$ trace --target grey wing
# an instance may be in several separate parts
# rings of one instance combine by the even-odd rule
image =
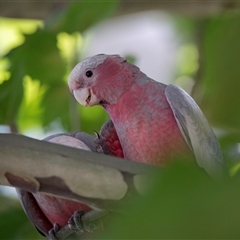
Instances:
[[[96,149],[97,145],[95,141],[95,138],[92,136],[84,132],[77,132],[72,134],[70,134],[74,137],[78,139],[87,145],[91,150],[91,151],[96,152]]]
[[[227,165],[226,165],[220,146],[216,137],[214,133],[206,119],[201,110],[193,99],[182,89],[174,85],[168,85],[165,90],[165,94],[173,112],[179,128],[182,134],[188,145],[193,151],[195,155],[196,160],[199,166],[205,169],[206,171],[213,179],[218,180],[223,178],[228,175]]]
[[[91,151],[96,152],[96,145],[94,137],[84,132],[76,132],[72,133],[64,133],[54,134],[47,137],[42,140],[47,141],[51,141],[54,139],[58,140],[55,142],[61,144],[66,143],[65,145],[70,145],[71,147],[71,143],[67,144],[67,138],[65,140],[64,137],[72,137],[75,138],[79,140],[88,147]],[[82,146],[82,149],[84,149],[84,146]]]

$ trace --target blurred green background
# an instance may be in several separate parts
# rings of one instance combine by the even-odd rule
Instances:
[[[11,5],[7,2],[0,2],[0,132],[16,132],[38,138],[58,132],[83,131],[93,134],[93,130],[99,131],[101,125],[109,118],[101,107],[84,108],[77,104],[68,90],[67,79],[70,72],[76,63],[91,54],[100,53],[119,53],[135,62],[145,73],[161,82],[178,84],[192,95],[203,111],[218,137],[228,164],[232,178],[231,182],[221,185],[210,182],[200,170],[180,165],[171,167],[161,178],[154,191],[150,194],[151,198],[142,200],[129,209],[132,213],[126,220],[116,219],[109,227],[110,231],[103,238],[240,238],[239,190],[240,182],[238,174],[240,155],[240,18],[239,3],[225,1],[209,2],[199,1],[194,3],[188,2],[171,3],[163,2],[135,1],[117,1],[16,2]],[[0,239],[42,239],[28,221],[18,202],[13,195],[7,193],[5,188],[0,188]]]

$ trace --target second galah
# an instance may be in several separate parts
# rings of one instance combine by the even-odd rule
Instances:
[[[199,166],[205,169],[208,174],[214,179],[218,179],[227,174],[227,168],[217,139],[202,112],[193,99],[182,89],[174,85],[166,85],[150,78],[137,67],[118,55],[110,55],[100,54],[88,58],[77,64],[70,74],[69,81],[69,87],[78,102],[84,106],[90,107],[96,105],[100,105],[108,112],[116,130],[116,139],[119,139],[122,147],[124,158],[155,165],[165,165],[167,161],[180,154],[186,156],[193,153]]]

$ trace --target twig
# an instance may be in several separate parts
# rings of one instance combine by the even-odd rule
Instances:
[[[108,214],[108,211],[102,210],[92,210],[92,211],[85,213],[81,218],[81,220],[84,225],[88,225],[89,223],[93,222],[98,219]],[[63,240],[65,239],[74,233],[76,232],[70,228],[68,224],[66,225],[56,232],[55,233],[55,238],[59,240]],[[47,239],[49,240],[53,240],[52,236],[48,236]]]

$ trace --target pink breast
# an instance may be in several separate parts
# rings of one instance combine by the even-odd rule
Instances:
[[[39,206],[45,215],[49,220],[52,224],[57,223],[62,227],[62,226],[66,225],[69,219],[73,214],[76,211],[82,210],[85,211],[89,211],[92,209],[91,208],[81,203],[67,200],[65,199],[57,198],[52,196],[48,196],[43,194],[33,194],[36,199]]]

